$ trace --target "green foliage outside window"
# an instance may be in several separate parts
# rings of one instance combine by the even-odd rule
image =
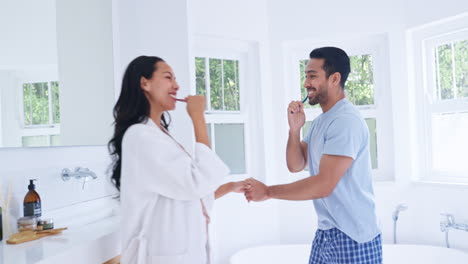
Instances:
[[[214,110],[223,110],[223,99],[222,78],[222,70],[221,66],[222,64],[222,60],[220,59],[209,59],[210,86],[211,109]]]
[[[24,105],[25,121],[25,125],[32,125],[49,124],[49,96],[48,83],[33,83],[31,84],[23,84]]]
[[[463,40],[438,46],[435,50],[434,57],[435,57],[436,73],[435,72],[436,80],[436,98],[440,100],[464,98],[468,98],[468,40]]]
[[[59,88],[58,82],[31,83],[23,84],[23,101],[24,121],[24,125],[28,126],[35,125],[45,125],[53,123],[59,124],[60,122]],[[52,120],[50,120],[50,112],[52,112]],[[50,97],[53,103],[49,104]],[[48,95],[51,91],[51,96]]]
[[[458,89],[458,93],[459,97],[468,98],[468,39],[463,41],[457,42],[454,44],[455,60],[455,64],[456,86]]]
[[[345,84],[345,90],[347,93],[348,98],[353,104],[358,105],[374,105],[374,85],[373,74],[372,55],[358,55],[356,56],[350,56],[351,71]]]
[[[206,81],[205,62],[205,58],[197,58],[199,57],[195,58],[196,81],[196,94],[201,95],[205,95],[206,97]]]
[[[230,111],[240,111],[240,104],[239,100],[240,96],[239,91],[239,87],[238,64],[238,60],[223,60],[224,84],[224,109]]]
[[[239,74],[239,61],[235,60],[229,60],[210,58],[208,60],[209,85],[210,105],[209,109],[219,111],[240,111]],[[207,75],[206,62],[207,58],[195,57],[196,79],[196,93],[200,95],[207,95]]]
[[[59,90],[59,86],[58,82],[51,82],[52,98],[52,103],[53,123],[55,124],[59,124],[60,122],[60,115]]]

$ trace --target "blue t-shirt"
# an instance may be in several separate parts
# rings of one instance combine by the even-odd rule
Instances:
[[[313,120],[309,131],[304,140],[308,145],[308,165],[311,175],[318,175],[320,160],[323,154],[352,157],[353,161],[351,167],[347,170],[338,183],[330,196],[314,200],[314,204],[318,217],[318,228],[324,230],[335,228],[340,230],[357,242],[361,243],[369,241],[376,237],[380,232],[375,210],[374,196],[372,182],[372,172],[369,149],[369,133],[367,125],[357,109],[345,98],[336,103],[329,111],[323,113]]]

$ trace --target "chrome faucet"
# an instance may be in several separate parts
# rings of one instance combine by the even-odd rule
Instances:
[[[399,217],[399,213],[402,211],[406,210],[409,207],[405,204],[398,204],[395,210],[392,215],[393,223],[394,221],[393,230],[393,243],[396,244],[397,244],[397,231],[396,233],[397,227],[397,222]]]
[[[90,180],[93,179],[97,179],[97,175],[92,171],[88,168],[76,167],[73,173],[69,169],[65,168],[62,171],[61,176],[63,181],[67,181],[73,178],[80,180],[81,178],[83,181],[83,188],[84,190],[85,183]]]
[[[440,228],[441,232],[445,232],[446,248],[450,248],[449,240],[448,238],[448,234],[450,229],[456,229],[466,231],[468,232],[468,223],[456,223],[455,219],[453,215],[454,214],[442,213],[441,214],[442,218],[440,224]]]

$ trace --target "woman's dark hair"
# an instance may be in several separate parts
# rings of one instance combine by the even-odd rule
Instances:
[[[149,116],[150,110],[150,104],[143,91],[140,85],[141,78],[151,79],[154,71],[158,70],[155,65],[159,62],[165,62],[161,58],[153,56],[141,56],[134,59],[128,66],[124,74],[122,84],[120,96],[113,110],[114,122],[114,135],[107,145],[112,159],[111,170],[111,179],[116,188],[120,191],[121,168],[122,162],[122,140],[124,135],[128,128],[134,124],[141,123]],[[167,129],[169,125],[163,114],[161,117],[161,125]]]
[[[318,48],[313,50],[309,55],[310,59],[315,58],[324,59],[323,69],[326,73],[327,79],[332,73],[339,72],[341,76],[340,83],[342,89],[344,89],[346,81],[350,72],[350,60],[348,56],[345,51],[339,48],[333,47],[324,47]]]

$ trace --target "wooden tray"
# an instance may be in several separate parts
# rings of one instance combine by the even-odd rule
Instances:
[[[57,228],[59,229],[54,229],[38,231],[27,230],[11,235],[7,241],[6,240],[7,244],[18,244],[35,240],[48,236],[55,235],[62,233],[62,231],[68,229],[66,228]]]

